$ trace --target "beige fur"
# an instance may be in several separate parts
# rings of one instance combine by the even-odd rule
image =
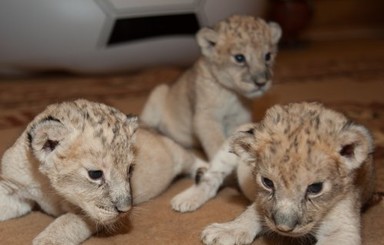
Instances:
[[[286,236],[303,238],[309,235],[315,236],[318,245],[328,244],[355,245],[361,244],[360,231],[360,209],[372,196],[375,181],[374,166],[372,161],[373,141],[370,134],[366,128],[349,120],[343,115],[316,103],[295,103],[283,106],[277,105],[268,110],[264,119],[259,123],[245,125],[234,134],[216,158],[226,159],[230,163],[222,161],[214,162],[198,183],[175,198],[173,206],[180,211],[190,211],[201,205],[196,203],[214,196],[224,177],[232,170],[237,168],[241,189],[253,203],[248,207],[246,211],[234,220],[227,223],[210,225],[202,232],[202,241],[206,244],[248,244],[264,232],[274,232]],[[190,196],[193,191],[194,195],[202,196],[198,201]],[[232,160],[228,160],[227,156],[232,156]]]
[[[225,139],[240,125],[250,121],[250,115],[248,108],[249,99],[261,96],[271,86],[272,68],[277,50],[277,44],[281,34],[281,28],[275,23],[267,23],[260,19],[248,16],[233,16],[217,24],[214,28],[202,28],[197,34],[197,41],[201,49],[202,55],[191,68],[186,71],[172,86],[162,85],[155,88],[148,99],[140,118],[149,126],[157,129],[185,147],[192,147],[201,146],[210,160],[221,146]]]
[[[97,230],[113,225],[120,219],[128,215],[134,204],[140,203],[158,195],[168,186],[175,176],[181,173],[192,173],[204,163],[170,140],[139,126],[136,117],[128,117],[115,109],[105,105],[82,100],[51,105],[33,120],[11,148],[5,152],[1,164],[0,187],[0,221],[18,217],[30,212],[36,203],[47,214],[58,217],[34,239],[33,244],[78,244],[85,240]]]

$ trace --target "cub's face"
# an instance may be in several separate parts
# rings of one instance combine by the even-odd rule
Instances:
[[[281,28],[275,23],[265,23],[262,19],[258,19],[248,16],[233,16],[228,19],[219,23],[214,29],[204,28],[199,31],[197,35],[197,39],[202,51],[203,55],[211,65],[210,68],[221,84],[225,87],[232,90],[245,97],[252,98],[260,96],[271,86],[272,72],[272,67],[277,51],[277,44],[281,35]]]
[[[128,213],[131,208],[132,202],[130,179],[134,164],[134,133],[137,127],[136,118],[127,118],[124,114],[106,106],[81,100],[73,103],[65,103],[49,108],[46,116],[34,123],[29,133],[29,138],[33,153],[40,162],[39,170],[49,178],[52,186],[65,200],[78,207],[89,217],[97,223],[106,225],[114,222],[121,216]]]
[[[270,148],[276,147],[276,153],[271,156],[261,153],[260,160],[256,165],[254,171],[257,188],[256,202],[260,213],[263,214],[263,218],[266,224],[270,229],[283,235],[296,236],[302,236],[311,232],[331,207],[344,196],[346,192],[351,191],[352,187],[346,171],[338,168],[339,162],[336,155],[329,152],[323,152],[328,150],[316,145],[310,146],[303,142],[300,142],[297,151],[289,146],[265,144],[265,146]],[[311,151],[309,156],[307,151]]]
[[[317,104],[302,103],[285,106],[276,106],[269,110],[263,121],[259,124],[255,124],[246,130],[247,132],[238,132],[233,141],[233,151],[254,167],[254,179],[257,191],[255,200],[258,211],[267,227],[271,230],[280,234],[294,237],[303,236],[314,231],[332,207],[349,193],[354,192],[359,195],[354,182],[354,176],[361,165],[371,164],[369,156],[372,150],[372,140],[366,129],[361,126],[351,123],[340,114],[324,108]],[[372,178],[367,174],[365,178]]]

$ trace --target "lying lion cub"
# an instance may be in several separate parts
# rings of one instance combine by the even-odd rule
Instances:
[[[145,124],[158,130],[186,147],[202,147],[209,159],[213,157],[226,139],[237,127],[245,123],[250,122],[249,99],[261,96],[271,87],[272,68],[277,51],[277,44],[281,35],[281,30],[277,23],[267,23],[261,19],[257,19],[250,16],[233,16],[221,22],[213,28],[202,28],[197,34],[197,41],[201,49],[202,55],[191,68],[186,71],[173,85],[169,86],[164,84],[157,87],[152,91],[140,117]]]
[[[304,237],[313,234],[318,244],[357,245],[361,244],[360,229],[360,209],[372,196],[375,180],[374,167],[372,159],[373,141],[370,134],[366,128],[349,120],[343,115],[316,103],[295,103],[283,106],[277,105],[268,110],[265,117],[261,122],[247,125],[237,131],[215,158],[207,172],[201,177],[200,182],[179,195],[173,200],[174,208],[184,212],[196,209],[215,194],[224,177],[237,167],[237,173],[240,186],[245,195],[254,202],[239,217],[227,223],[210,225],[202,232],[202,241],[206,244],[248,244],[264,232],[274,232],[291,237]]]
[[[33,244],[78,244],[90,237],[98,228],[112,224],[129,213],[133,205],[147,200],[159,194],[168,186],[175,176],[181,173],[192,173],[204,163],[184,150],[172,141],[138,126],[137,118],[127,116],[115,109],[105,105],[81,100],[51,105],[31,122],[13,146],[6,151],[1,161],[0,190],[0,221],[18,217],[30,212],[36,203],[47,214],[58,217],[34,239]]]

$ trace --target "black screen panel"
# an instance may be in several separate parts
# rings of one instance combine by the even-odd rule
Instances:
[[[128,18],[120,18],[115,21],[112,31],[107,43],[107,46],[144,39],[170,35],[194,35],[200,28],[196,15],[192,13],[188,14],[184,14],[172,15]]]

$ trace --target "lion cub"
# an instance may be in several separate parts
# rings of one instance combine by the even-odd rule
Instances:
[[[316,103],[296,103],[283,106],[277,105],[268,110],[264,119],[259,123],[246,125],[230,138],[228,145],[229,152],[218,152],[223,156],[235,155],[238,157],[224,158],[227,162],[221,161],[221,171],[218,164],[209,168],[199,184],[193,187],[199,189],[203,196],[229,169],[238,166],[238,176],[241,189],[253,203],[239,217],[227,223],[210,225],[202,232],[202,241],[206,244],[248,244],[264,232],[274,232],[291,237],[304,237],[311,234],[317,240],[316,244],[361,245],[360,230],[360,209],[372,196],[375,178],[372,158],[373,142],[370,134],[366,128],[349,120],[343,115]]]
[[[221,22],[213,28],[202,28],[197,34],[197,42],[201,49],[202,55],[191,68],[186,71],[173,85],[169,86],[164,84],[157,87],[152,91],[140,117],[145,124],[158,130],[186,147],[202,146],[209,159],[213,157],[228,136],[240,125],[251,121],[246,98],[250,99],[261,96],[271,85],[272,67],[277,51],[277,44],[281,35],[281,30],[277,23],[267,23],[262,20],[247,16],[233,16]]]
[[[84,100],[77,100],[73,102],[66,102],[49,106],[31,122],[12,147],[5,152],[1,164],[0,187],[0,222],[29,213],[36,203],[47,214],[59,217],[34,239],[33,244],[78,244],[85,240],[100,228],[114,224],[118,219],[127,215],[133,205],[150,199],[163,191],[177,174],[184,172],[193,172],[202,162],[169,139],[158,135],[138,126],[137,117],[129,117],[115,109],[105,105]]]

